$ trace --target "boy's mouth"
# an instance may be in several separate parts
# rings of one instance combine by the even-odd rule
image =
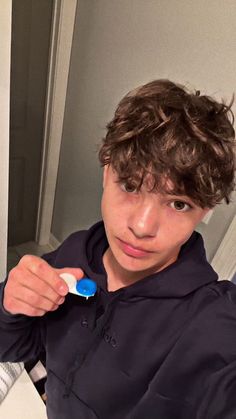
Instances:
[[[122,251],[126,254],[133,257],[140,258],[145,257],[151,253],[154,253],[138,247],[136,247],[120,239],[116,239],[118,240],[118,244]]]

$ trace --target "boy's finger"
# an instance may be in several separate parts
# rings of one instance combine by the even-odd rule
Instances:
[[[45,310],[40,309],[35,307],[33,307],[26,302],[14,298],[7,300],[3,305],[5,310],[9,313],[14,315],[17,314],[23,314],[29,316],[42,316],[45,314]]]
[[[45,282],[59,294],[62,296],[65,296],[69,290],[67,285],[63,279],[59,277],[60,273],[66,272],[74,275],[77,279],[81,279],[84,275],[83,271],[79,268],[69,268],[71,267],[61,269],[57,269],[53,268],[45,261],[41,258],[29,255],[26,255],[21,259],[20,264],[21,268],[26,269]]]
[[[18,281],[22,283],[26,284],[26,276],[27,278],[27,284],[30,288],[35,289],[35,282],[33,285],[31,281],[37,281],[41,280],[50,287],[57,293],[62,296],[64,296],[69,292],[68,287],[65,282],[59,276],[55,269],[50,266],[47,262],[40,258],[29,255],[25,255],[21,260],[18,266],[10,272],[11,277],[17,277]]]

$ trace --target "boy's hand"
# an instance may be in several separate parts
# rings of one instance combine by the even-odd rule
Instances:
[[[68,292],[68,287],[64,280],[60,278],[59,274],[66,272],[73,274],[77,279],[81,279],[83,276],[83,271],[78,268],[71,268],[55,269],[42,259],[38,257],[29,255],[24,255],[17,266],[10,271],[8,279],[4,291],[3,306],[6,311],[12,314],[22,314],[30,316],[43,316],[46,312],[55,310],[63,303]]]

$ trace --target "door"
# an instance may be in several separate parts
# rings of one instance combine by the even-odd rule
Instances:
[[[40,180],[42,151],[44,128],[45,103],[47,87],[47,83],[53,4],[53,0],[12,0],[12,36],[11,59],[11,85],[10,108],[10,139],[9,202],[8,225],[8,245],[10,246],[29,241],[35,238]]]

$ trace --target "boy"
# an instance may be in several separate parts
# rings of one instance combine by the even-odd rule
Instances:
[[[72,234],[59,248],[42,259],[26,255],[10,273],[7,281],[2,287],[2,308],[0,312],[1,339],[0,352],[2,361],[26,361],[39,355],[42,350],[46,350],[47,368],[47,410],[49,419],[214,419],[236,418],[236,288],[231,282],[217,282],[217,276],[206,260],[202,237],[193,230],[209,210],[224,199],[227,203],[234,186],[235,159],[234,154],[234,131],[230,118],[232,114],[229,107],[199,93],[191,94],[182,87],[167,80],[156,80],[129,93],[120,103],[111,122],[99,154],[101,163],[104,167],[102,207],[103,222],[98,223],[89,230]],[[87,276],[96,281],[98,289],[94,297],[87,299],[68,293],[68,287],[59,275],[63,272],[69,272],[80,278]]]

